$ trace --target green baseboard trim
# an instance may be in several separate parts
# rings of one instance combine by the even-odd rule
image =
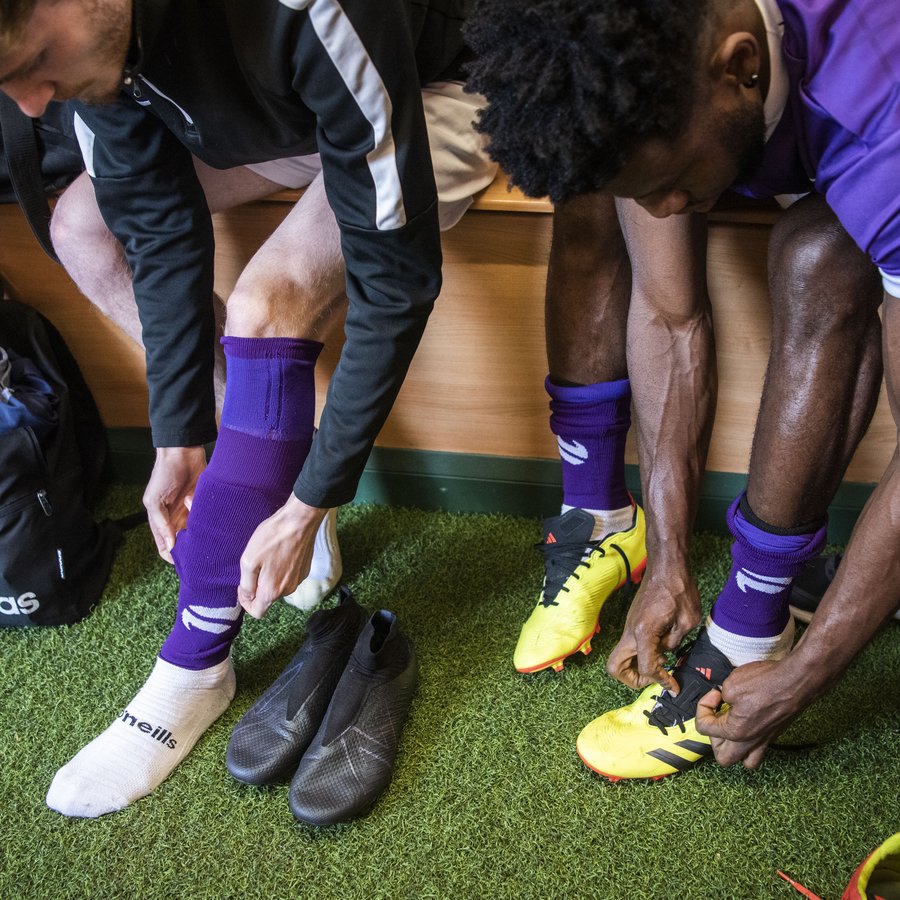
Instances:
[[[553,460],[409,450],[375,447],[362,478],[354,501],[459,512],[499,513],[537,517],[555,514],[561,501],[561,476],[559,463]],[[145,483],[154,462],[149,429],[110,429],[110,479],[118,483]],[[724,533],[726,509],[746,485],[746,475],[733,473],[709,472],[704,476],[696,526],[700,530]],[[841,485],[829,510],[829,542],[845,545],[862,508],[875,485],[846,482]],[[626,466],[626,483],[631,492],[640,500],[640,484],[637,466]]]

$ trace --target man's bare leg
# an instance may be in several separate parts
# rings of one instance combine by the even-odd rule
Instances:
[[[852,241],[820,195],[811,195],[787,210],[771,236],[769,265],[773,315],[772,347],[749,466],[748,501],[755,514],[775,527],[786,529],[821,521],[873,416],[882,379],[881,328],[878,310],[884,294],[878,274],[870,259]]]
[[[132,287],[131,274],[122,246],[107,228],[95,200],[93,186],[86,172],[70,185],[57,202],[51,223],[51,235],[61,262],[79,289],[99,311],[113,322],[138,345],[143,347],[141,325]],[[279,185],[243,167],[222,171],[213,169],[196,159],[195,165],[211,211],[217,212],[267,196],[281,189]],[[224,357],[216,340],[216,398],[220,408],[224,393]],[[225,311],[220,302],[216,306],[217,336],[221,337],[224,327]]]
[[[881,379],[880,324],[877,311],[883,294],[875,267],[851,240],[821,196],[812,194],[787,210],[772,234],[769,257],[770,285],[773,313],[773,342],[751,457],[747,493],[729,509],[728,524],[734,536],[732,573],[714,606],[709,627],[710,638],[735,666],[763,659],[780,659],[790,651],[794,627],[787,608],[792,583],[806,562],[817,557],[824,543],[826,513],[853,453],[873,414]]]
[[[632,566],[637,580],[644,563],[643,527],[624,483],[624,449],[630,422],[631,393],[626,361],[626,332],[631,284],[631,268],[612,197],[595,193],[575,198],[555,207],[546,294],[545,327],[549,373],[544,385],[550,398],[550,426],[557,439],[562,469],[563,501],[560,515],[544,519],[544,541],[541,546],[546,574],[538,601],[521,630],[514,654],[514,668],[527,674],[550,667],[560,671],[565,658],[578,651],[589,653],[602,606],[620,581],[618,568]],[[601,541],[614,534],[628,562],[614,551],[608,557]]]
[[[314,404],[313,367],[321,345],[314,339],[292,338],[291,330],[324,336],[330,316],[337,312],[343,282],[340,248],[321,185],[306,192],[276,234],[273,245],[257,253],[235,290],[238,328],[251,329],[251,337],[229,337],[232,366],[219,437],[211,462],[198,481],[189,525],[172,552],[181,583],[175,623],[145,684],[128,705],[125,713],[57,773],[46,798],[49,806],[68,816],[94,817],[118,810],[154,790],[188,754],[199,737],[229,705],[236,686],[229,648],[241,625],[241,610],[234,591],[238,558],[255,526],[285,503],[312,439]],[[277,316],[287,335],[259,339],[253,330],[266,332],[268,315]],[[286,302],[298,305],[288,314],[278,307]]]
[[[554,213],[552,242],[548,270],[545,310],[546,346],[550,377],[554,382],[581,385],[627,378],[626,334],[631,285],[631,269],[613,199],[605,195],[586,195],[557,206]]]

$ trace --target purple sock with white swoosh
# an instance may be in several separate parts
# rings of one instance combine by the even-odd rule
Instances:
[[[159,654],[161,658],[177,666],[192,669],[204,669],[224,660],[241,625],[242,612],[237,600],[241,555],[256,527],[285,503],[311,446],[314,417],[314,365],[323,345],[314,341],[274,338],[228,338],[223,339],[227,363],[226,393],[218,439],[210,463],[198,482],[186,530],[178,534],[173,556],[180,581],[179,599],[175,623]]]
[[[732,548],[732,568],[725,585],[713,607],[710,618],[710,639],[736,666],[756,659],[773,658],[786,652],[779,639],[790,625],[788,602],[793,581],[806,562],[821,553],[827,533],[825,524],[813,532],[792,533],[777,529],[765,530],[749,522],[740,509],[743,496],[733,502],[727,513],[727,524],[735,539]]]
[[[624,465],[625,443],[630,423],[631,392],[629,379],[582,386],[562,386],[555,384],[547,377],[545,387],[551,399],[550,428],[557,438],[562,465],[564,504],[590,510],[616,510],[631,506],[631,499],[625,485]]]

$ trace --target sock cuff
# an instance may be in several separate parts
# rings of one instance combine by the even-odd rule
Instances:
[[[322,348],[319,342],[293,339],[224,338],[227,365],[226,388],[220,425],[262,437],[281,439],[311,438],[315,412],[315,360]]]
[[[628,399],[630,404],[631,394],[630,382],[629,378],[613,381],[596,383],[582,386],[558,385],[552,381],[550,375],[546,376],[544,385],[547,393],[553,401],[561,403],[571,403],[575,404],[604,402],[614,400]]]
[[[206,673],[205,681],[214,684],[218,683],[233,666],[229,653],[224,659],[203,669],[189,669],[165,659],[160,655],[157,656],[151,676],[171,689],[180,689],[186,686],[193,687],[203,687],[204,677],[197,673],[202,672]]]
[[[293,359],[311,362],[315,362],[324,347],[323,343],[312,340],[296,338],[248,338],[225,336],[220,340],[227,356],[249,360],[260,359]]]
[[[618,396],[605,398],[601,396],[604,392],[591,393],[595,387],[602,388],[606,385],[591,385],[584,388],[561,388],[553,386],[556,396],[551,392],[550,411],[550,426],[552,434],[570,437],[576,434],[583,437],[620,435],[623,439],[631,425],[631,396],[630,389]],[[615,382],[611,384],[621,384],[624,382]]]
[[[825,545],[827,532],[827,523],[810,533],[804,534],[779,535],[766,532],[772,536],[785,538],[785,543],[795,543],[798,539],[806,538],[802,546],[783,550],[776,550],[761,546],[753,541],[751,528],[756,528],[761,531],[757,526],[746,521],[741,512],[741,503],[745,495],[744,491],[729,507],[726,517],[728,528],[738,546],[752,559],[767,563],[771,567],[785,566],[794,569],[820,554]],[[740,527],[738,516],[745,525],[751,527]]]
[[[774,526],[764,521],[755,513],[750,505],[745,491],[739,498],[739,512],[746,522],[759,530],[771,535],[788,537],[801,536],[816,532],[820,526],[820,520],[811,520],[791,528],[782,528]]]

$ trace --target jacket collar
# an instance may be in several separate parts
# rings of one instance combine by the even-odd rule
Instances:
[[[123,75],[125,82],[129,83],[142,69],[147,61],[152,55],[160,33],[174,0],[132,0],[132,39]]]

